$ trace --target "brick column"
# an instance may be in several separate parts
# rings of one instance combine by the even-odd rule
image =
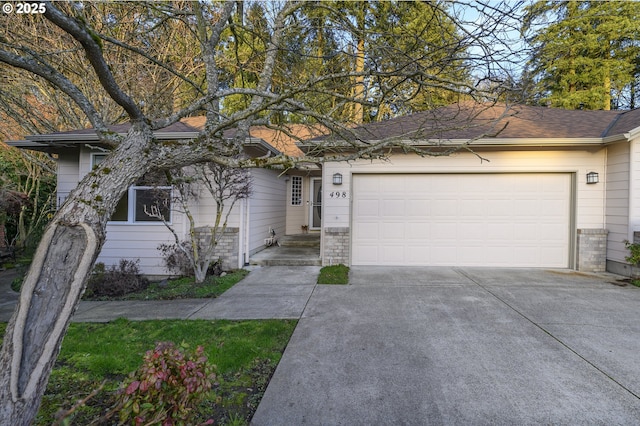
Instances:
[[[585,272],[605,272],[606,270],[607,229],[577,229],[577,270]]]
[[[224,233],[219,240],[215,252],[215,256],[222,259],[222,270],[232,270],[238,268],[239,234],[239,228],[227,227]],[[210,227],[201,227],[195,229],[197,238],[201,247],[209,244],[211,238]]]
[[[325,228],[324,233],[323,258],[323,266],[340,264],[349,265],[350,250],[350,229],[347,227],[331,227],[329,228]]]

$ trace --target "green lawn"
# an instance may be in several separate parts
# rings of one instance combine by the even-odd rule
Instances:
[[[162,284],[155,282],[150,284],[148,288],[134,293],[130,293],[117,298],[119,300],[167,300],[183,298],[214,298],[219,296],[246,276],[249,272],[241,269],[230,272],[223,276],[209,276],[200,284],[196,284],[192,277],[187,277],[170,280]],[[106,300],[115,298],[93,298],[87,293],[85,293],[85,299],[90,300]]]
[[[317,282],[319,284],[348,284],[349,272],[349,267],[342,264],[327,266],[321,268],[319,276]]]
[[[84,425],[103,414],[113,403],[113,394],[127,374],[137,369],[145,352],[154,348],[156,341],[171,341],[185,344],[192,348],[202,345],[210,362],[217,366],[218,376],[214,387],[200,407],[197,421],[202,422],[213,417],[216,425],[232,424],[237,425],[247,424],[254,412],[296,325],[296,321],[275,320],[257,321],[179,321],[171,320],[134,322],[122,319],[109,323],[72,323],[64,340],[59,358],[53,371],[36,425],[52,424],[57,411],[70,408],[76,401],[85,397],[106,380],[103,390],[74,413],[71,424]],[[0,325],[0,331],[3,336],[6,323]]]

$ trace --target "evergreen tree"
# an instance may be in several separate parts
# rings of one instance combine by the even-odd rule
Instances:
[[[541,0],[527,7],[522,30],[534,50],[527,71],[535,86],[535,94],[538,101],[556,107],[571,109],[604,109],[619,108],[628,96],[638,77],[637,59],[639,55],[640,17],[640,2],[615,1],[597,2],[572,0],[564,2]]]

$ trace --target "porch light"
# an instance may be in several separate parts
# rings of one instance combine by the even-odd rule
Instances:
[[[336,185],[342,185],[342,174],[339,173],[335,173],[333,176],[333,184]]]
[[[597,172],[588,172],[586,176],[586,183],[589,184],[595,184],[599,182],[599,176]]]

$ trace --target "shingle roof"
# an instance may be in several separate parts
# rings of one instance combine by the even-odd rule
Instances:
[[[605,136],[611,136],[628,132],[640,126],[640,109],[636,109],[627,111],[620,113],[612,123],[607,131]]]
[[[465,102],[437,109],[364,125],[354,128],[355,135],[364,140],[403,139],[420,141],[435,140],[469,140],[481,137],[487,140],[498,139],[594,139],[623,134],[640,127],[640,109],[624,111],[569,110],[533,106],[517,105],[507,107],[503,104],[492,105],[479,103]],[[329,138],[327,129],[300,124],[289,124],[280,129],[259,126],[251,128],[250,135],[265,142],[280,152],[293,156],[303,155],[296,143],[302,141],[311,141],[301,145],[313,145]],[[74,136],[73,140],[98,140],[94,128],[27,137],[32,145],[45,146],[53,140],[64,141],[65,136]],[[189,117],[158,131],[167,137],[176,137],[181,134],[198,133],[205,126],[205,117]],[[129,124],[109,126],[115,132],[124,133],[130,128]],[[225,137],[233,137],[234,129],[225,131]]]
[[[619,111],[570,110],[520,105],[513,106],[462,103],[430,111],[421,112],[380,122],[366,124],[355,129],[359,137],[365,140],[380,140],[390,138],[460,140],[477,138],[481,136],[489,138],[597,138],[625,132],[640,126],[640,110],[623,113]]]
[[[292,156],[301,156],[302,152],[295,143],[301,140],[310,139],[324,134],[320,128],[299,124],[289,124],[277,129],[269,128],[262,126],[258,126],[250,128],[250,136],[262,140],[280,152]],[[203,129],[207,119],[202,116],[185,118],[169,126],[159,130],[158,133],[178,135],[190,133],[197,133]],[[41,144],[51,140],[61,141],[67,136],[74,136],[73,140],[83,139],[84,136],[92,140],[97,138],[95,130],[91,128],[61,132],[57,132],[45,135],[36,135],[28,137],[33,145],[37,142]],[[126,133],[130,127],[129,123],[108,126],[110,130],[119,133]],[[236,130],[230,129],[224,133],[225,137],[232,138]]]

